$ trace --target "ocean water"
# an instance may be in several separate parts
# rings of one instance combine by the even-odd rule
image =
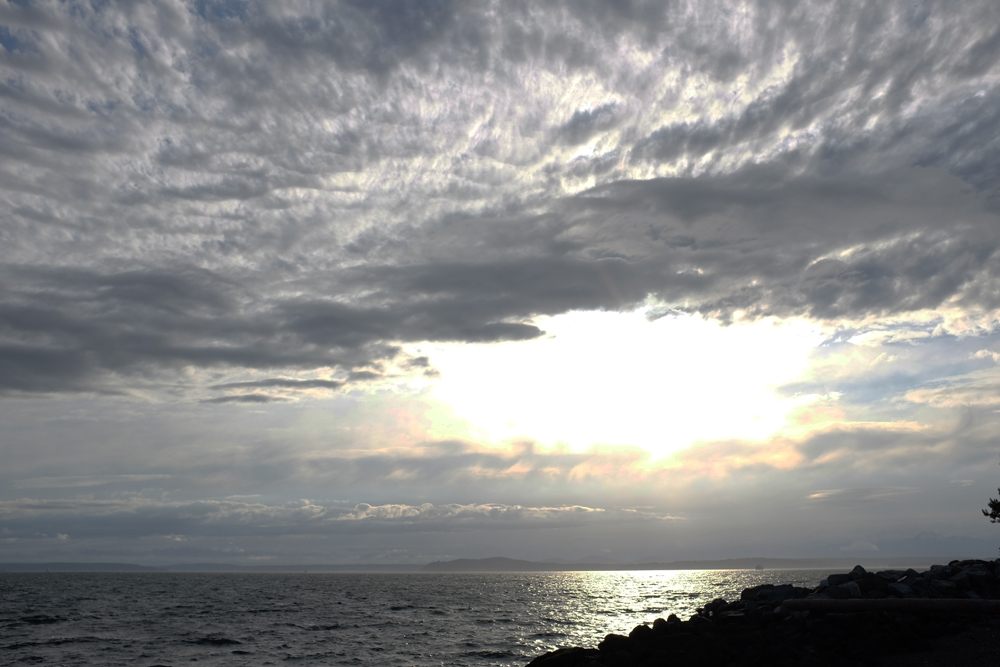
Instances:
[[[123,665],[143,667],[197,663],[201,665],[504,666],[524,665],[545,651],[572,645],[594,646],[609,632],[628,633],[635,625],[674,613],[685,619],[714,598],[736,599],[744,588],[764,583],[789,583],[813,587],[829,572],[810,570],[739,570],[469,574],[376,574],[0,573],[0,665]]]

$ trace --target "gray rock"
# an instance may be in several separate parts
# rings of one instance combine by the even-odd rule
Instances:
[[[710,613],[723,608],[727,606],[727,601],[721,598],[717,598],[712,601],[704,606],[703,610]]]
[[[959,573],[949,578],[949,581],[953,583],[963,590],[967,590],[972,587],[969,576],[966,572],[959,572]]]
[[[849,574],[832,574],[827,577],[828,585],[832,587],[837,586],[852,580],[852,576]]]
[[[720,622],[727,623],[739,622],[743,621],[745,617],[745,613],[741,611],[723,611],[714,614],[713,618]]]
[[[861,590],[857,582],[851,581],[842,585],[842,589],[843,588],[847,590],[851,598],[861,598],[862,594]]]
[[[888,585],[891,593],[898,597],[914,597],[914,592],[911,587],[903,583],[892,583]]]
[[[529,663],[528,667],[575,667],[581,664],[586,664],[585,660],[594,658],[598,655],[598,651],[593,649],[586,649],[578,647],[571,648],[562,648],[545,654],[533,660]]]
[[[836,600],[849,599],[852,597],[851,592],[847,589],[846,585],[839,585],[828,588],[823,593],[828,597]]]
[[[604,640],[598,644],[598,650],[603,653],[615,654],[621,651],[630,652],[637,645],[636,641],[623,635],[611,633],[607,635]]]
[[[778,604],[787,599],[792,599],[796,597],[796,590],[794,586],[788,584],[777,586],[769,584],[766,584],[744,590],[741,595],[741,600],[747,601],[748,600],[764,603]]]
[[[953,593],[957,591],[958,587],[954,582],[942,579],[938,580],[932,580],[931,585],[934,590],[940,593]]]
[[[868,573],[857,581],[862,593],[866,595],[874,591],[881,592],[888,592],[888,581],[872,573]]]
[[[967,570],[966,573],[972,585],[977,588],[990,585],[994,579],[994,576],[984,567],[974,567]]]

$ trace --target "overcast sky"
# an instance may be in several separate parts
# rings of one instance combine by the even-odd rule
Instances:
[[[273,563],[417,563],[461,557],[639,561],[752,556],[996,556],[1000,531],[979,513],[1000,484],[1000,15],[996,0],[863,2],[406,0],[74,2],[0,2],[0,560]]]

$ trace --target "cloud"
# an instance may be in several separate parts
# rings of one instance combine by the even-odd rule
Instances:
[[[277,397],[261,394],[243,394],[239,395],[231,395],[202,400],[201,403],[214,404],[237,403],[256,404],[268,403],[276,401],[282,401],[287,400],[281,397]]]
[[[75,488],[101,486],[111,484],[154,481],[170,479],[171,475],[159,474],[128,474],[124,475],[76,476],[38,478],[32,478],[16,480],[13,485],[17,488]]]
[[[989,3],[925,14],[894,2],[878,10],[848,3],[839,22],[762,3],[663,6],[647,3],[498,7],[489,3],[264,3],[93,7],[73,13],[55,4],[6,8],[8,93],[4,100],[7,170],[0,173],[0,193],[7,205],[0,302],[0,393],[135,392],[146,378],[175,383],[187,368],[232,373],[214,385],[234,384],[249,370],[312,382],[295,374],[331,367],[347,373],[396,358],[401,344],[425,341],[497,342],[532,339],[543,334],[531,318],[579,309],[630,309],[650,298],[661,305],[720,318],[800,315],[827,320],[855,320],[943,308],[996,309],[994,219],[988,195],[962,190],[994,183],[991,40]],[[567,150],[586,141],[595,147],[590,157]]]
[[[7,3],[0,6],[0,388],[11,453],[3,471],[13,488],[51,489],[45,516],[77,512],[95,533],[136,535],[147,521],[164,535],[206,534],[212,520],[236,534],[243,519],[266,540],[266,525],[423,531],[422,526],[570,525],[613,530],[616,508],[657,505],[656,516],[695,515],[725,496],[799,507],[802,498],[825,492],[802,510],[830,521],[849,498],[867,498],[889,512],[904,501],[876,495],[878,489],[921,488],[904,498],[918,505],[934,500],[935,474],[982,483],[980,469],[996,439],[992,341],[1000,321],[998,33],[993,2],[774,3],[733,0],[526,3],[490,1],[175,2],[152,3]],[[433,393],[447,346],[513,344],[545,338],[551,317],[578,311],[626,312],[641,308],[656,316],[719,321],[806,319],[829,335],[801,377],[774,391],[806,405],[769,439],[702,441],[664,462],[629,446],[572,451],[490,440],[463,416],[418,401]],[[285,504],[288,497],[323,498],[329,488],[372,502]],[[146,484],[180,503],[111,498]],[[212,493],[258,494],[268,502],[219,505]],[[53,520],[38,532],[82,539],[76,525]],[[615,391],[594,367],[591,396]],[[666,340],[657,355],[690,353]],[[890,549],[875,532],[855,539]],[[536,367],[519,373],[515,382],[533,383]],[[92,500],[66,498],[75,488],[93,494]],[[852,543],[845,529],[828,548]]]
[[[983,349],[976,352],[971,355],[972,358],[981,359],[990,359],[995,362],[1000,362],[1000,353],[995,352],[990,350]]]
[[[617,124],[619,113],[619,104],[614,101],[592,108],[580,109],[575,111],[570,119],[557,130],[563,141],[572,146],[586,142],[597,133],[609,130]]]
[[[209,388],[217,390],[243,388],[275,388],[298,389],[314,389],[318,388],[327,389],[338,389],[345,385],[344,381],[324,380],[300,380],[280,378],[269,378],[271,379],[253,381],[233,382],[210,386]]]
[[[594,508],[578,506],[546,507],[494,504],[471,504],[371,505],[362,503],[350,508],[342,505],[305,500],[276,505],[230,501],[168,502],[134,498],[128,500],[104,501],[58,501],[34,499],[0,502],[0,514],[8,534],[18,538],[26,538],[43,529],[54,534],[57,529],[49,526],[73,525],[77,540],[116,536],[134,538],[162,535],[215,536],[341,535],[346,534],[453,531],[492,529],[552,528],[572,526],[594,526],[619,523],[675,521],[676,517],[643,510]]]
[[[990,377],[981,375],[974,378],[968,377],[940,383],[940,386],[915,389],[906,393],[906,399],[918,403],[925,403],[941,407],[957,407],[975,405],[988,406],[1000,403],[1000,398],[997,394],[1000,389],[1000,378]]]
[[[382,248],[383,261],[319,273],[300,269],[294,280],[309,296],[287,296],[259,281],[192,268],[136,269],[115,273],[33,267],[8,267],[9,287],[0,316],[7,342],[0,352],[7,392],[120,391],[121,382],[150,369],[217,368],[260,370],[341,367],[349,370],[396,357],[399,343],[426,341],[486,342],[530,339],[542,334],[530,318],[578,309],[630,309],[650,298],[727,320],[740,313],[748,317],[803,315],[817,318],[851,320],[962,305],[983,310],[1000,307],[990,298],[992,244],[983,235],[993,216],[954,196],[954,185],[934,174],[913,173],[911,180],[893,177],[875,194],[868,179],[819,180],[793,177],[780,186],[754,169],[724,177],[623,182],[555,202],[548,217],[513,219],[520,231],[497,256],[474,256],[480,231],[490,238],[489,221],[470,220],[458,235],[442,227],[424,227],[401,236],[406,254]],[[912,225],[904,236],[895,228],[886,239],[872,229],[884,212],[909,215]],[[968,230],[946,236],[932,230],[944,216],[964,216]],[[811,209],[814,229],[805,230],[794,210]],[[777,234],[785,240],[778,260],[768,239]],[[825,225],[829,219],[838,221],[832,236]],[[339,300],[320,297],[319,293],[341,293]],[[615,234],[605,222],[613,211]],[[756,188],[763,185],[770,191],[765,200]],[[831,258],[830,243],[844,249]]]
[[[807,497],[808,501],[854,506],[865,505],[869,506],[874,503],[919,492],[919,488],[911,487],[887,487],[885,488],[858,488],[825,490],[814,492]]]

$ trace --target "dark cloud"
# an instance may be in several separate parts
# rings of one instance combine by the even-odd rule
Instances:
[[[330,389],[340,389],[345,383],[341,381],[323,380],[300,380],[277,378],[271,378],[266,380],[235,382],[214,385],[208,388],[218,390],[240,388],[277,388],[300,389],[313,389],[317,388]],[[374,374],[368,373],[365,378],[377,376]]]
[[[276,401],[283,401],[287,399],[261,394],[242,394],[240,395],[233,395],[218,397],[210,399],[203,399],[201,403],[212,404],[238,403],[253,404],[259,404],[270,403]]]
[[[368,364],[396,357],[399,343],[427,341],[489,342],[532,339],[542,334],[530,318],[575,310],[632,308],[651,296],[666,304],[728,320],[738,310],[752,317],[798,315],[835,320],[932,310],[949,303],[986,311],[1000,306],[995,217],[981,200],[963,192],[955,180],[935,170],[903,170],[876,177],[817,177],[768,168],[746,168],[727,175],[617,182],[556,201],[542,217],[510,215],[504,223],[484,218],[402,230],[391,245],[370,246],[376,261],[343,268],[277,267],[262,275],[240,270],[209,270],[182,265],[109,271],[51,266],[8,266],[0,324],[7,343],[0,351],[6,370],[1,384],[8,391],[118,391],[114,378],[185,366],[239,370],[345,368],[352,380],[377,378]]]
[[[575,111],[571,119],[558,129],[558,133],[567,144],[573,145],[584,143],[596,134],[613,128],[617,123],[620,111],[618,102],[609,102],[595,108],[589,109],[582,109]]]

